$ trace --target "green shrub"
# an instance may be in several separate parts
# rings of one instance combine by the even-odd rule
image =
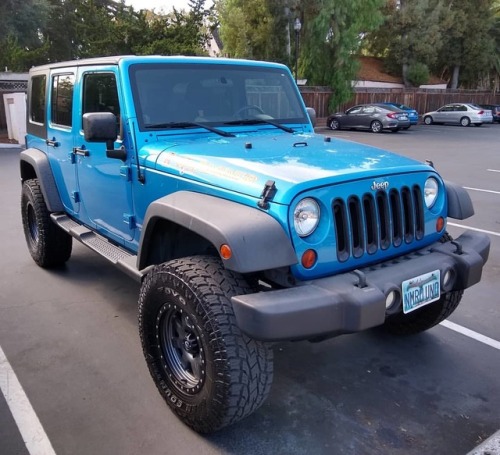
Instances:
[[[407,75],[407,79],[412,85],[417,87],[423,84],[426,84],[429,80],[429,70],[426,64],[416,62],[410,65],[408,69]]]

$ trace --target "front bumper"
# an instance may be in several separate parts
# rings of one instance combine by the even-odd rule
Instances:
[[[490,243],[489,237],[481,233],[467,231],[452,242],[442,243],[438,242],[418,251],[372,266],[355,271],[301,283],[295,287],[251,294],[234,296],[232,302],[238,326],[245,333],[254,339],[267,341],[296,340],[358,332],[384,323],[386,316],[386,297],[389,292],[394,291],[401,293],[401,282],[440,268],[442,281],[447,272],[451,273],[451,280],[446,283],[441,282],[442,293],[466,289],[480,281],[483,267],[488,258]],[[390,308],[391,313],[398,309]]]

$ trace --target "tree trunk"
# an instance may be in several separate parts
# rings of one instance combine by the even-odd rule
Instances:
[[[451,90],[452,89],[456,89],[458,88],[459,76],[460,69],[460,65],[455,65],[453,69],[452,77],[450,85]]]
[[[408,81],[407,76],[409,66],[408,63],[403,63],[402,66],[402,74],[404,86],[407,87],[411,86],[410,82]]]

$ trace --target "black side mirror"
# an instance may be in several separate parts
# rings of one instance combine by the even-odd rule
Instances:
[[[85,140],[89,142],[114,142],[117,138],[117,118],[113,113],[107,112],[94,112],[92,113],[87,113],[83,115],[83,127]]]
[[[119,149],[115,150],[113,144],[116,140],[118,136],[117,131],[117,118],[113,113],[107,112],[90,112],[83,115],[83,128],[85,140],[89,142],[106,142],[106,153],[109,158],[114,158],[124,160],[126,159],[126,151],[123,147]]]

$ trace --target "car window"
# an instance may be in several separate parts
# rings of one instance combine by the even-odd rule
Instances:
[[[90,112],[108,112],[112,113],[116,116],[117,128],[120,132],[120,123],[121,119],[120,114],[120,109],[116,79],[114,73],[107,73],[92,72],[84,74],[83,80],[83,96],[82,107],[81,128],[83,128],[83,114]]]
[[[132,90],[140,128],[149,128],[151,124],[177,122],[207,122],[215,125],[240,119],[272,118],[280,122],[305,122],[304,111],[296,94],[296,89],[282,69],[254,67],[250,65],[194,64],[187,63],[169,64],[160,63],[156,65],[135,64],[130,67]]]
[[[464,105],[459,105],[461,106],[456,106],[458,107],[454,110],[459,111],[467,111],[467,107]]]
[[[113,73],[90,73],[84,75],[83,92],[83,106],[82,113],[93,112],[110,112],[119,117],[120,113],[120,108],[118,99],[117,86],[115,76]]]
[[[450,106],[444,106],[439,109],[438,108],[438,112],[448,112],[452,110],[452,107]]]
[[[45,97],[46,75],[41,75],[39,76],[34,76],[32,79],[31,86],[30,101],[29,118],[30,122],[41,124],[45,124]]]
[[[361,106],[356,106],[346,111],[346,114],[352,115],[353,114],[358,114],[362,111],[363,107]]]
[[[363,108],[363,113],[366,114],[373,114],[375,111],[375,107],[373,106],[367,106]]]
[[[52,80],[51,97],[51,120],[53,124],[67,127],[71,127],[72,123],[73,90],[74,88],[75,76],[72,74],[59,74],[53,76]]]

